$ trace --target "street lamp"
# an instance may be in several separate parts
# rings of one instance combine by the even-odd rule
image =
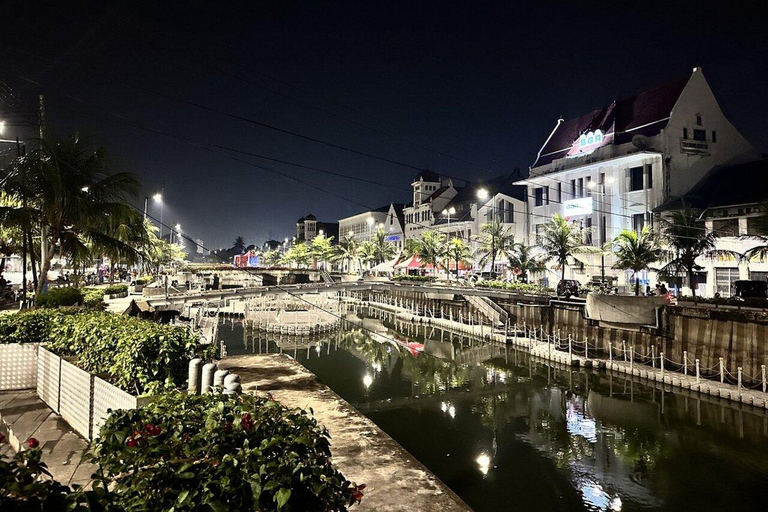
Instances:
[[[160,237],[162,240],[163,234],[163,207],[164,205],[162,193],[157,193],[153,196],[153,200],[160,205]],[[145,202],[145,219],[146,217],[146,200]]]
[[[372,217],[368,217],[367,221],[366,221],[369,227],[369,240],[372,240],[372,228],[375,222],[375,219],[371,216]]]
[[[448,235],[450,238],[450,216],[456,213],[456,211],[455,207],[451,207],[450,209],[443,209],[442,214],[447,216],[448,230]]]
[[[146,221],[148,210],[148,205],[149,197],[145,195],[144,206],[144,220]],[[155,202],[157,202],[161,203],[162,201],[162,195],[159,193],[155,193],[152,197]]]

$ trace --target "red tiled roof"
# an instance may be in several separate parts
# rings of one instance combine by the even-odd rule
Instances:
[[[629,98],[613,102],[605,107],[560,123],[542,149],[534,167],[544,165],[564,156],[570,151],[575,141],[584,133],[599,129],[608,136],[606,140],[614,144],[622,144],[631,141],[632,137],[639,134],[650,136],[656,135],[666,126],[668,117],[689,79],[685,78],[648,90]]]

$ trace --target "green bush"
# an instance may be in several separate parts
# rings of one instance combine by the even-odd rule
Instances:
[[[362,497],[362,489],[346,479],[332,464],[328,432],[304,411],[286,408],[274,401],[247,395],[229,398],[219,395],[188,396],[182,393],[172,393],[158,398],[148,405],[135,410],[114,412],[106,421],[94,446],[94,462],[101,467],[102,486],[111,490],[113,502],[126,511],[190,511],[217,510],[303,511],[344,510]]]
[[[64,317],[78,312],[77,308],[44,308],[46,309],[27,310],[7,315],[0,315],[0,343],[41,343],[47,340],[52,324],[62,322]]]
[[[85,288],[83,291],[83,306],[91,308],[104,307],[104,294],[102,289],[94,288]]]
[[[37,307],[52,308],[63,306],[72,306],[82,304],[83,300],[83,293],[79,288],[73,287],[57,287],[55,288],[49,288],[46,293],[41,296],[36,302]]]
[[[122,284],[115,285],[111,285],[101,289],[102,294],[107,295],[114,295],[124,293],[128,291],[128,285]]]
[[[433,276],[425,276],[403,275],[392,276],[391,280],[395,281],[410,282],[434,282],[436,278]]]
[[[38,309],[0,317],[0,336],[2,341],[26,343],[35,342],[45,343],[48,349],[61,356],[76,358],[75,365],[95,374],[106,373],[113,384],[129,392],[137,394],[154,394],[164,389],[185,386],[189,360],[196,355],[210,360],[215,356],[216,348],[212,345],[199,345],[198,336],[181,327],[156,324],[145,320],[99,311],[64,309]]]
[[[135,286],[146,285],[152,282],[154,278],[150,277],[144,277],[131,280],[131,284]]]
[[[552,291],[551,289],[535,284],[516,282],[492,281],[479,281],[476,285],[476,287],[498,289],[508,291],[524,293],[545,294]]]

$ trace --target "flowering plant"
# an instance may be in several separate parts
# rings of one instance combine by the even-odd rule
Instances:
[[[246,395],[235,397],[216,395],[188,396],[182,393],[170,393],[139,409],[113,412],[103,427],[94,447],[94,460],[101,468],[101,485],[111,491],[125,511],[164,510],[184,511],[201,510],[320,511],[342,511],[362,498],[363,486],[357,486],[348,480],[331,464],[328,432],[303,410],[288,409],[273,400]]]

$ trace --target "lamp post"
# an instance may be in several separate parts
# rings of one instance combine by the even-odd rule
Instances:
[[[451,207],[450,209],[445,209],[442,211],[443,215],[447,215],[447,221],[448,229],[447,227],[448,233],[449,238],[450,236],[450,227],[451,215],[455,214],[456,212],[455,207]]]
[[[599,237],[601,249],[601,285],[605,286],[605,253],[602,249],[602,247],[606,243],[605,236],[607,232],[604,215],[605,211],[604,207],[606,194],[606,183],[611,184],[615,181],[613,177],[607,177],[604,181],[599,183],[600,188],[599,192],[595,192],[600,195],[600,203],[598,219]],[[590,181],[588,188],[592,190],[596,186],[595,182]]]
[[[369,229],[369,241],[372,241],[372,230],[373,226],[375,223],[375,219],[371,216],[369,217],[368,217],[366,222],[367,222]]]
[[[487,189],[481,188],[477,190],[477,198],[482,201],[487,201],[489,197],[489,193]],[[495,257],[495,235],[491,232],[491,252]],[[491,207],[492,213],[492,223],[495,223],[495,208]],[[491,278],[495,280],[495,269],[491,267]],[[482,271],[482,267],[480,270]]]

